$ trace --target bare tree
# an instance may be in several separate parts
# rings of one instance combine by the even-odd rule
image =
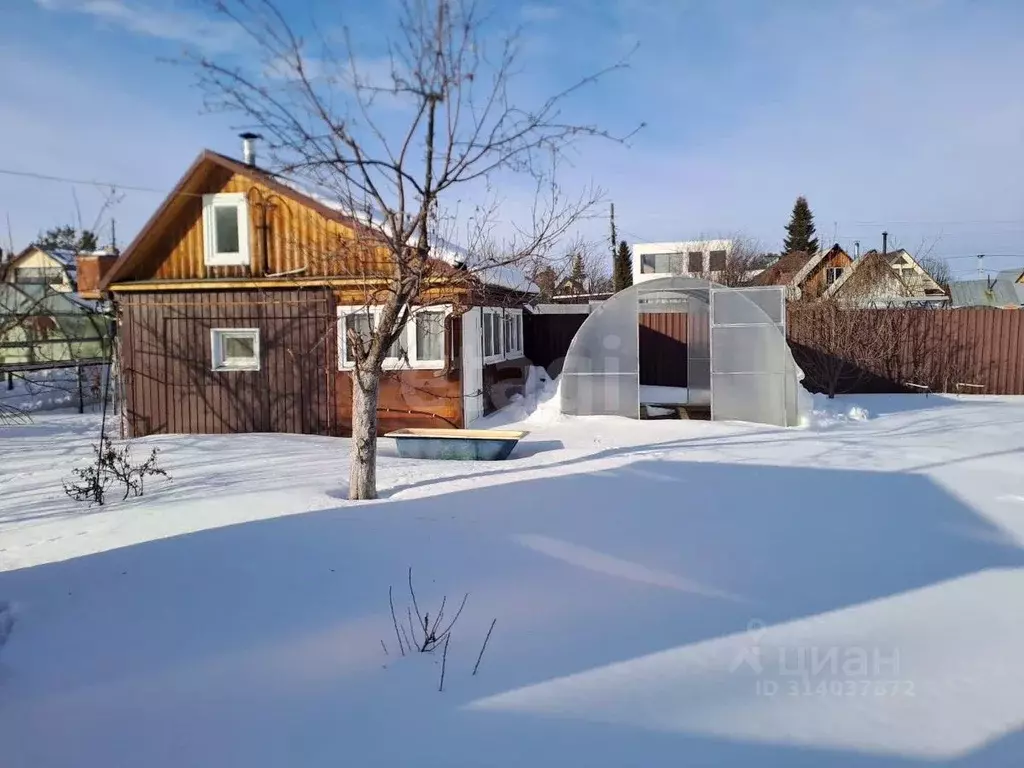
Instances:
[[[861,309],[836,299],[818,300],[807,299],[789,303],[788,311],[788,339],[796,362],[805,374],[804,385],[811,389],[823,392],[830,398],[859,389],[873,378],[885,378],[895,370],[902,337],[900,332],[903,315],[900,310]]]
[[[453,301],[457,296],[484,291],[490,274],[512,268],[530,275],[548,256],[555,245],[602,196],[592,188],[568,197],[557,184],[556,169],[567,148],[585,136],[624,141],[597,126],[569,122],[563,113],[570,97],[626,64],[622,61],[582,79],[538,104],[527,107],[514,103],[509,84],[520,69],[520,50],[514,34],[495,43],[472,0],[402,0],[385,66],[367,67],[348,32],[300,36],[273,0],[208,0],[243,29],[259,59],[246,67],[197,55],[194,59],[210,107],[239,113],[268,140],[273,170],[305,180],[365,225],[353,227],[353,238],[311,256],[331,263],[330,273],[360,276],[366,306],[376,308],[359,329],[349,327],[346,338],[353,360],[353,445],[349,492],[352,500],[376,497],[377,404],[383,361],[400,336],[414,306]],[[534,203],[500,241],[495,237],[498,206],[492,186],[511,178],[510,173],[529,179]],[[458,239],[462,248],[445,249],[444,242]],[[463,210],[459,198],[480,201]]]
[[[719,240],[730,241],[731,247],[722,254],[714,250],[705,263],[705,268],[697,275],[704,279],[729,287],[736,287],[746,285],[758,271],[766,266],[768,260],[759,242],[749,237],[739,234],[734,234],[726,237],[710,239],[702,238],[701,241],[710,243]],[[679,261],[680,266],[688,266]]]

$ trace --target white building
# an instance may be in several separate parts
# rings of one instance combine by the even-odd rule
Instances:
[[[733,240],[716,239],[687,241],[648,243],[637,243],[633,245],[633,282],[637,283],[671,274],[714,279],[716,273],[724,270],[733,246]]]

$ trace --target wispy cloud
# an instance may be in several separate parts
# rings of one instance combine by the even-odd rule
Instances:
[[[241,31],[233,22],[215,19],[197,12],[179,8],[155,7],[146,3],[133,1],[130,5],[126,0],[35,0],[37,5],[49,11],[78,13],[89,16],[100,22],[119,27],[133,33],[164,40],[183,43],[211,52],[222,52],[235,48],[241,39]]]

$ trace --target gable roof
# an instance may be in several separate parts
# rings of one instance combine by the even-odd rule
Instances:
[[[795,285],[794,278],[806,269],[807,265],[815,260],[815,256],[802,251],[795,251],[783,255],[773,264],[766,268],[751,281],[753,285],[767,286],[772,285]],[[820,260],[820,256],[816,258]]]
[[[842,288],[858,271],[863,269],[865,265],[885,268],[886,277],[890,277],[905,292],[910,292],[903,279],[891,268],[891,263],[887,256],[873,250],[853,262],[850,268],[844,269],[841,275],[826,289],[821,298],[826,300],[835,296]],[[907,295],[902,293],[897,295]]]
[[[53,260],[73,278],[77,268],[77,252],[69,249],[45,248],[35,244],[31,244],[9,260],[8,266],[13,266],[21,259],[36,251],[43,253]]]
[[[821,251],[816,254],[808,254],[802,251],[790,252],[756,275],[751,281],[750,285],[783,285],[797,288],[821,262],[837,253],[846,253],[837,242],[826,251]]]
[[[1019,283],[1024,282],[1024,268],[1020,267],[1002,270],[997,273],[997,278],[1003,280],[1007,280],[1014,283]]]
[[[950,293],[953,307],[988,307],[1005,308],[1020,307],[1024,301],[1024,296],[1019,295],[1014,283],[1001,279],[988,280],[983,279],[954,282],[950,284]]]
[[[910,252],[902,247],[886,253],[888,263],[896,269],[899,263],[909,263],[914,269],[910,280],[903,280],[914,293],[921,291],[928,295],[939,293],[945,294],[946,292],[934,277]],[[915,283],[919,289],[915,292]]]
[[[292,180],[236,160],[207,149],[202,151],[101,281],[98,290],[104,291],[128,273],[139,261],[147,243],[167,225],[179,198],[204,195],[204,184],[211,169],[220,168],[264,185],[277,194],[315,211],[322,216],[373,239],[382,239],[382,233],[363,218],[351,215],[341,203],[307,189]],[[536,292],[534,285],[516,270],[506,267],[495,267],[489,270],[484,268],[476,276],[484,285],[500,287],[522,292]],[[436,262],[446,269],[458,269],[457,259],[449,258],[455,252],[465,254],[464,250],[444,241],[438,240],[430,245],[441,252]]]
[[[203,150],[111,268],[99,285],[99,290],[105,290],[125,274],[137,263],[144,244],[161,229],[167,216],[181,197],[202,195],[202,184],[211,168],[221,168],[265,185],[275,193],[312,209],[324,217],[338,222],[352,229],[377,236],[374,231],[355,218],[342,212],[338,207],[331,207],[321,198],[300,190],[293,184],[287,183],[270,172],[232,159],[210,150]]]

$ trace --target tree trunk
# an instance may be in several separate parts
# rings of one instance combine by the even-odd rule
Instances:
[[[349,500],[375,499],[377,495],[376,484],[377,410],[379,392],[380,370],[353,371],[352,430],[352,449],[349,486]]]

